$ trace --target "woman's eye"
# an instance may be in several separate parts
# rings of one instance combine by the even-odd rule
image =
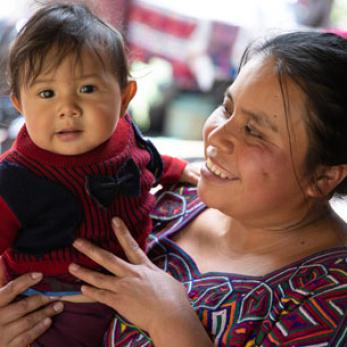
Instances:
[[[262,137],[261,133],[251,126],[252,125],[246,124],[245,126],[245,130],[246,134],[254,137],[261,138],[262,138]]]
[[[39,91],[39,96],[42,98],[52,98],[54,95],[54,91],[52,90],[44,90],[40,92]]]
[[[92,93],[96,90],[95,86],[91,85],[84,85],[86,86],[82,86],[80,89],[80,92],[83,93]]]
[[[223,104],[222,106],[223,112],[225,117],[230,117],[232,114],[232,110],[227,105]]]

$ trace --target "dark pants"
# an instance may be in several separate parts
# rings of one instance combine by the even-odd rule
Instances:
[[[64,311],[53,318],[53,323],[49,330],[38,339],[35,343],[31,344],[32,347],[100,347],[103,345],[103,337],[114,315],[114,311],[106,306],[98,303],[76,303],[64,302]]]

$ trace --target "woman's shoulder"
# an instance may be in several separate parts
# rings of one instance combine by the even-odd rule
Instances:
[[[180,184],[175,184],[167,188],[161,190],[156,193],[156,203],[150,214],[154,227],[154,233],[158,234],[170,232],[170,234],[181,228],[185,225],[203,210],[205,206],[200,200],[197,194],[197,187],[182,183]]]

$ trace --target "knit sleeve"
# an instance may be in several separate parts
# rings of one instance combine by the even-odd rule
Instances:
[[[163,173],[161,178],[159,182],[161,184],[164,186],[178,182],[183,172],[183,171],[187,164],[187,161],[177,158],[165,155],[162,155],[161,157],[163,164]]]
[[[15,238],[17,231],[20,229],[21,225],[18,219],[14,213],[9,207],[4,199],[0,195],[0,213],[1,217],[0,226],[0,254],[2,254],[5,250],[11,246]]]

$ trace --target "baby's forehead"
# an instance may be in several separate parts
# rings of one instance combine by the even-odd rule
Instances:
[[[23,83],[29,85],[35,81],[38,78],[42,76],[55,74],[56,70],[62,67],[66,69],[70,69],[72,75],[79,75],[93,72],[94,71],[100,71],[114,73],[110,59],[104,54],[95,51],[91,49],[85,49],[66,52],[64,54],[55,48],[47,52],[47,54],[38,56],[33,65],[29,59],[23,68],[22,73]]]

